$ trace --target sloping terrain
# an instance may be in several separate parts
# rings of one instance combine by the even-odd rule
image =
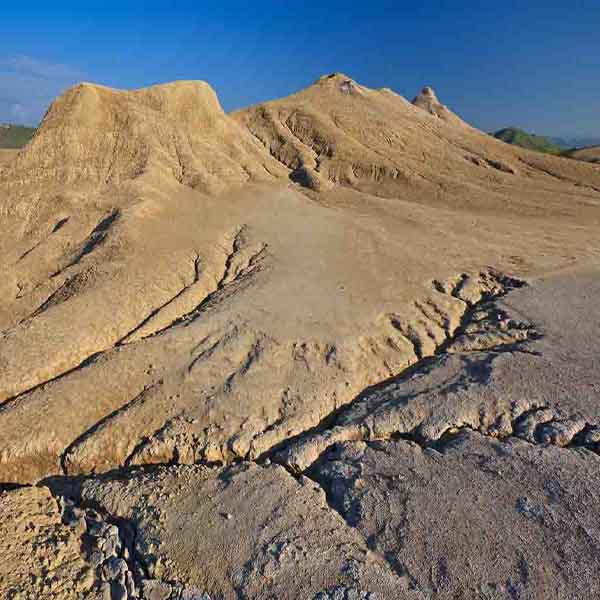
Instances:
[[[5,164],[13,160],[16,156],[18,152],[17,150],[1,149],[0,150],[0,169]]]
[[[568,151],[564,155],[571,158],[588,162],[596,164],[600,164],[600,146],[590,146],[592,147],[581,148]]]
[[[257,148],[255,142],[226,117],[213,90],[204,82],[178,82],[135,91],[120,91],[85,83],[71,89],[53,103],[43,121],[43,125],[25,152],[19,156],[9,177],[23,182],[58,183],[114,184],[143,176],[147,178],[171,178],[185,185],[204,191],[221,191],[228,185],[273,178],[268,171],[269,162]]]
[[[381,196],[396,197],[400,194],[411,198],[436,195],[443,198],[445,206],[456,203],[459,196],[466,202],[474,196],[481,198],[500,184],[504,186],[529,181],[532,194],[541,190],[534,182],[538,176],[553,177],[573,182],[590,177],[590,172],[579,172],[577,165],[505,145],[470,127],[440,103],[432,89],[427,87],[414,100],[414,105],[389,89],[373,90],[364,87],[340,73],[323,77],[312,86],[287,98],[266,103],[234,113],[234,118],[243,124],[262,142],[272,155],[292,170],[291,179],[316,190],[333,183]],[[481,186],[485,186],[486,194],[481,194]]]
[[[513,411],[512,400],[485,394],[490,357],[519,358],[545,333],[531,310],[513,314],[500,303],[529,290],[524,281],[576,266],[599,267],[600,173],[591,164],[529,152],[500,142],[462,122],[427,87],[411,104],[390,90],[372,90],[336,73],[291,96],[226,116],[207,83],[181,82],[135,91],[118,91],[89,84],[74,87],[54,102],[32,142],[0,171],[0,481],[6,488],[43,482],[57,496],[73,494],[86,510],[96,509],[113,525],[137,529],[130,550],[98,555],[90,593],[129,594],[128,576],[145,597],[262,597],[262,588],[277,597],[297,597],[300,589],[317,598],[408,597],[431,593],[416,576],[412,580],[387,550],[352,524],[347,528],[311,483],[294,480],[313,471],[334,443],[381,441],[402,434],[427,445],[463,426],[510,435],[519,420],[548,408],[549,438],[579,439],[594,429],[598,417],[592,396],[575,393],[562,403],[550,401],[557,372],[573,370],[579,338],[564,339],[567,355],[546,368],[548,387],[539,386],[545,403],[527,398]],[[435,386],[419,378],[405,395],[394,379],[440,360]],[[454,392],[468,381],[478,351],[483,353],[472,380],[483,387],[473,399],[444,391],[444,377],[455,378]],[[582,313],[580,337],[597,330],[597,319]],[[274,497],[255,509],[262,488]],[[597,369],[592,360],[587,385],[595,385]],[[207,535],[182,535],[198,526]],[[323,570],[318,555],[331,556]],[[551,345],[561,355],[561,337]],[[178,485],[183,493],[167,500]]]

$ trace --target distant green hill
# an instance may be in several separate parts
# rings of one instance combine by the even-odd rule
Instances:
[[[498,139],[510,144],[519,146],[528,149],[550,154],[554,154],[558,155],[562,153],[562,148],[547,137],[529,134],[524,131],[517,128],[505,128],[491,134]]]
[[[33,136],[36,130],[35,128],[25,126],[0,124],[0,149],[17,149],[26,145]]]

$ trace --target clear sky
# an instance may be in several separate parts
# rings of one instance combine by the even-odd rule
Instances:
[[[0,121],[36,123],[53,97],[80,79],[128,89],[178,79],[204,79],[215,88],[226,110],[289,94],[312,83],[322,74],[340,70],[368,87],[391,87],[410,100],[425,83],[434,86],[441,100],[473,124],[488,131],[513,124],[540,134],[600,136],[600,0],[414,1],[256,1],[149,0],[141,1],[24,1],[4,0],[0,9]]]

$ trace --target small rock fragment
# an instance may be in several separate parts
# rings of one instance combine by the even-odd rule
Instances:
[[[128,569],[127,563],[123,559],[112,557],[107,560],[103,566],[103,573],[104,577],[108,580],[116,580],[122,575],[124,576]]]
[[[172,587],[167,583],[152,579],[146,579],[141,582],[143,597],[147,600],[166,600],[171,595]]]
[[[105,558],[103,553],[101,551],[97,550],[93,552],[92,553],[89,558],[89,562],[94,568],[99,566],[99,565],[103,563]]]
[[[117,581],[113,581],[110,586],[111,594],[111,600],[127,600],[128,596],[127,591],[125,587],[122,583]]]

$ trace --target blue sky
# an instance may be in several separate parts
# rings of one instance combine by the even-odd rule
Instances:
[[[390,87],[411,99],[425,83],[434,87],[442,100],[471,123],[488,131],[513,124],[541,134],[600,136],[600,0],[470,2],[464,1],[412,2],[372,0],[367,2],[313,1],[147,1],[3,2],[0,14],[0,121],[36,123],[55,94],[82,79],[125,89],[178,79],[204,79],[213,85],[227,110],[285,95],[310,84],[322,74],[340,70],[369,87]]]

